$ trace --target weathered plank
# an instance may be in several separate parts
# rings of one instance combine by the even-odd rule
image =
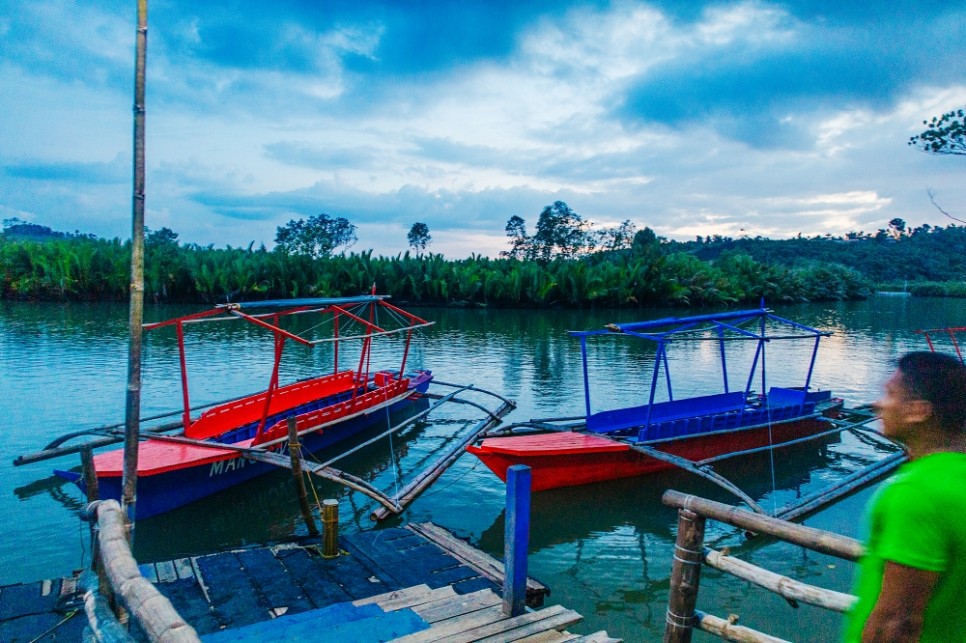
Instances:
[[[173,564],[179,580],[190,579],[194,577],[194,571],[190,559],[186,558],[180,558],[173,561]]]
[[[580,636],[574,639],[573,638],[573,643],[622,643],[623,639],[612,638],[604,631],[600,631],[584,636]]]
[[[467,630],[438,640],[448,643],[470,643],[480,641],[487,641],[494,643],[509,641],[527,636],[543,629],[560,629],[581,621],[582,617],[574,611],[555,605],[542,610],[527,613],[516,617],[505,619],[495,623]]]
[[[429,594],[432,590],[428,585],[424,584],[422,585],[415,585],[372,596],[361,598],[351,602],[355,606],[375,604],[382,606],[381,604],[402,600],[412,600],[420,598]]]
[[[572,634],[551,629],[539,632],[520,639],[515,639],[514,643],[564,643],[575,640],[577,636]]]
[[[429,623],[433,623],[465,615],[478,610],[502,604],[502,600],[496,593],[490,590],[481,590],[472,594],[458,595],[450,599],[433,602],[413,607],[413,610]]]
[[[574,611],[560,607],[559,613],[545,614],[549,609],[522,615],[503,622],[507,627],[500,632],[485,638],[474,638],[475,643],[502,643],[507,640],[514,641],[544,630],[553,629],[562,629],[582,621],[582,616]],[[540,616],[531,622],[513,623],[518,619],[523,619],[529,616]]]
[[[164,561],[156,564],[158,582],[163,583],[169,583],[177,580],[178,576],[173,561]]]
[[[392,643],[431,643],[462,632],[492,624],[506,618],[502,610],[502,600],[499,604],[473,612],[470,614],[433,623],[430,629],[403,637]]]
[[[456,537],[444,529],[430,522],[407,525],[406,528],[433,542],[451,556],[493,582],[500,587],[504,586],[505,570],[503,562],[477,549],[468,543]],[[528,578],[526,583],[527,599],[527,605],[531,607],[537,607],[543,604],[544,597],[550,594],[550,590],[540,582],[532,578]]]

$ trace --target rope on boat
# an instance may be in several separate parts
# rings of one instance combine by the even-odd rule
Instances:
[[[389,441],[390,461],[393,471],[394,499],[398,505],[399,491],[399,484],[400,474],[399,467],[394,448],[393,439],[393,432],[389,432]],[[391,427],[391,422],[388,405],[386,408],[386,422],[387,426]]]
[[[438,399],[435,403],[428,408],[408,418],[399,424],[347,451],[343,452],[327,461],[320,466],[327,467],[344,458],[378,441],[384,437],[398,431],[424,417],[437,408],[446,402],[451,400],[463,390],[471,387],[467,386],[448,395]]]
[[[402,509],[396,502],[364,480],[346,472],[330,467],[322,466],[302,460],[303,471],[327,480],[341,484],[366,495],[372,498],[394,513],[399,513]],[[256,451],[247,455],[248,458],[284,468],[291,468],[291,460],[275,453],[262,451]]]

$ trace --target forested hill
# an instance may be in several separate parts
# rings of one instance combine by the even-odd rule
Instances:
[[[523,307],[565,306],[570,307],[715,306],[757,303],[762,296],[773,302],[861,299],[878,289],[893,290],[906,287],[915,295],[966,296],[966,226],[906,228],[897,224],[874,235],[851,234],[844,238],[823,237],[782,240],[710,237],[687,242],[665,241],[648,228],[629,235],[609,234],[609,244],[567,246],[538,225],[537,233],[529,237],[521,225],[507,226],[510,249],[500,258],[449,259],[424,251],[430,240],[428,228],[411,238],[414,250],[392,257],[374,257],[372,251],[335,254],[336,244],[304,244],[296,237],[270,251],[264,248],[220,248],[181,243],[176,233],[167,229],[151,232],[146,237],[145,290],[148,302],[214,303],[280,297],[355,295],[369,290],[374,282],[380,291],[412,304]],[[0,298],[19,300],[124,300],[128,294],[130,242],[96,238],[91,235],[55,233],[42,226],[23,227],[17,224],[0,235]],[[354,231],[337,219],[315,219],[314,224],[337,224],[348,239]]]
[[[741,238],[737,239],[714,237],[685,243],[671,242],[668,246],[670,251],[688,252],[703,260],[714,261],[726,253],[741,253],[766,264],[793,265],[803,262],[833,262],[855,269],[876,284],[887,282],[920,281],[942,282],[966,280],[966,227],[951,226],[947,228],[923,226],[909,231],[902,230],[880,231],[875,235],[854,235],[844,238],[823,237],[780,240]]]

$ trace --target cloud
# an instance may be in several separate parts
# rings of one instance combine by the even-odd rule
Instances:
[[[4,166],[1,171],[8,176],[23,179],[50,181],[60,181],[93,184],[103,184],[130,183],[130,162],[120,155],[112,161],[107,163],[91,162],[75,162],[53,163],[37,161],[24,161],[9,163]]]
[[[966,103],[966,10],[952,3],[860,5],[823,0],[704,2],[441,2],[303,1],[190,3],[180,0],[159,0],[151,5],[148,59],[148,226],[173,228],[185,242],[245,245],[253,239],[270,245],[278,225],[322,212],[346,217],[359,226],[360,247],[388,253],[405,250],[408,226],[419,220],[430,226],[434,251],[460,254],[469,248],[504,248],[504,222],[515,214],[534,223],[543,206],[560,199],[597,224],[628,219],[674,239],[714,233],[784,236],[878,228],[896,215],[912,223],[947,224],[925,195],[931,187],[949,204],[966,200],[961,161],[919,154],[904,144],[923,119]],[[5,131],[0,143],[0,209],[51,227],[78,227],[109,236],[124,235],[129,227],[133,13],[118,12],[114,3],[14,0],[0,7],[0,105]]]

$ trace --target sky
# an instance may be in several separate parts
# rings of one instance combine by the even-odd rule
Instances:
[[[671,240],[713,235],[781,238],[879,230],[897,216],[911,226],[954,224],[938,208],[966,219],[966,157],[929,155],[906,145],[931,117],[966,106],[966,4],[960,1],[850,2],[841,0],[604,2],[473,0],[447,1],[149,0],[147,61],[146,226],[171,228],[183,243],[272,247],[278,226],[322,213],[355,223],[359,240],[350,250],[391,256],[407,250],[407,233],[415,221],[429,226],[431,251],[456,259],[509,249],[504,228],[510,216],[523,217],[532,233],[542,208],[560,199],[598,230],[629,220]],[[110,238],[130,238],[136,3],[111,0],[7,0],[0,4],[0,217]]]

